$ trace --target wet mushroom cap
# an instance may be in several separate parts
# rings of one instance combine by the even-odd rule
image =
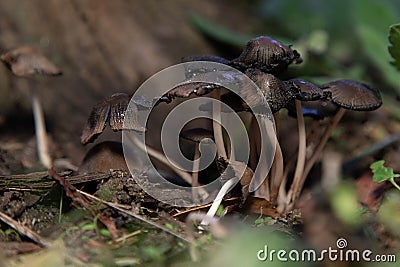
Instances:
[[[272,74],[264,73],[258,70],[249,70],[245,72],[254,82],[259,88],[267,101],[272,112],[274,113],[278,111],[289,103],[295,97],[297,93],[297,89],[286,85],[285,83],[273,75]],[[246,86],[241,92],[243,97],[251,108],[261,104],[261,103],[259,98],[254,91],[254,87]]]
[[[304,101],[311,101],[319,99],[324,98],[326,97],[326,93],[319,87],[312,83],[299,78],[295,78],[297,79],[292,79],[284,82],[289,86],[292,86],[298,89],[298,93],[295,98]]]
[[[108,121],[110,126],[113,131],[119,131],[123,130],[127,110],[131,97],[130,95],[123,93],[116,93],[95,105],[92,110],[88,120],[83,129],[81,136],[81,143],[86,144],[93,141],[103,132],[105,127]],[[134,116],[135,110],[134,110],[128,114],[130,114],[129,119],[125,124],[125,128],[138,131],[145,131],[145,127],[141,126],[135,118]],[[138,109],[134,104],[129,105],[134,108]]]
[[[54,76],[62,74],[61,70],[57,67],[47,58],[36,49],[32,47],[28,46],[21,46],[2,54],[0,58],[12,72],[14,75],[24,77],[29,77],[33,76],[37,74],[44,75],[49,75]]]
[[[188,140],[198,143],[202,141],[201,140],[208,138],[213,140],[214,137],[212,132],[208,130],[201,128],[194,128],[192,129],[181,131],[180,136],[185,139]]]
[[[341,107],[348,109],[360,111],[367,111],[374,110],[378,108],[382,105],[382,101],[381,96],[378,90],[356,81],[348,80],[338,80],[336,81],[330,82],[320,87],[323,89],[323,90],[330,93],[332,102]]]
[[[268,36],[261,36],[256,38],[252,39],[246,44],[245,48],[240,56],[236,59],[232,60],[231,64],[236,67],[249,68],[257,68],[264,71],[269,72],[275,72],[280,71],[284,69],[293,62],[298,63],[302,62],[300,55],[296,50],[291,49],[291,47],[284,44]]]

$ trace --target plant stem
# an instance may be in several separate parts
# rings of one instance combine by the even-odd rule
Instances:
[[[394,185],[392,186],[394,186],[399,190],[400,190],[400,186],[396,183],[393,177],[388,180]]]
[[[32,105],[35,127],[36,139],[38,152],[38,156],[40,161],[46,168],[51,169],[52,161],[48,151],[47,135],[46,132],[45,121],[42,108],[37,94],[36,88],[32,87],[31,88]]]

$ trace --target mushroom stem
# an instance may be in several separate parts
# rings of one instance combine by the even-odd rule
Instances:
[[[213,127],[214,137],[217,149],[218,155],[226,159],[227,157],[226,151],[224,145],[223,135],[222,132],[222,128],[218,121],[221,121],[221,105],[222,104],[213,102]],[[220,101],[220,90],[214,90],[213,95],[214,93],[214,98],[219,101]]]
[[[278,140],[278,136],[275,133],[275,131],[274,126],[272,122],[268,120],[264,120],[266,131],[270,138],[273,139],[276,143],[274,160],[271,167],[271,173],[270,177],[271,181],[270,186],[270,198],[271,202],[275,204],[276,201],[278,196],[279,190],[280,185],[282,181],[284,165],[283,160],[283,156],[281,148]],[[273,116],[275,117],[275,121],[279,120],[276,114]]]
[[[198,198],[198,192],[196,187],[198,187],[199,186],[198,181],[199,170],[200,162],[200,155],[199,144],[197,141],[195,144],[195,150],[193,167],[192,176],[192,191],[193,199],[196,201]]]
[[[337,125],[343,116],[345,112],[345,109],[341,108],[340,108],[333,118],[330,124],[329,125],[325,130],[322,136],[320,141],[316,147],[313,153],[307,162],[305,166],[303,174],[301,178],[299,186],[295,192],[294,190],[294,193],[292,203],[293,204],[300,194],[301,191],[305,181],[311,169],[316,161],[319,157],[332,132],[333,130]]]
[[[306,151],[306,136],[304,118],[301,105],[301,101],[299,100],[295,100],[296,111],[297,115],[298,126],[299,140],[297,163],[292,184],[287,196],[287,201],[288,203],[292,199],[293,193],[298,191],[298,189],[301,184],[301,182],[305,165]]]
[[[36,142],[37,142],[38,156],[40,161],[46,168],[51,169],[52,161],[48,149],[47,136],[46,132],[45,121],[43,112],[37,93],[36,88],[32,87],[31,86],[32,107],[35,126]]]
[[[209,225],[216,213],[221,202],[222,202],[223,198],[232,187],[239,181],[239,177],[236,177],[232,178],[224,183],[214,200],[210,208],[207,213],[205,218],[201,221],[200,225]]]

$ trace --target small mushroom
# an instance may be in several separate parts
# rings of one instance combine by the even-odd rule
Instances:
[[[306,133],[303,110],[302,101],[311,101],[315,100],[319,101],[324,98],[326,98],[326,93],[324,93],[322,89],[312,83],[306,81],[302,79],[297,78],[284,82],[289,86],[297,89],[296,99],[288,104],[287,108],[291,109],[297,119],[298,127],[298,136],[299,134],[298,143],[298,149],[297,162],[294,174],[292,185],[289,191],[287,196],[282,196],[286,183],[287,177],[289,170],[292,166],[290,161],[286,166],[283,176],[283,181],[281,187],[279,199],[280,205],[279,209],[283,209],[282,205],[286,205],[288,200],[293,193],[294,188],[297,188],[302,178],[303,173],[306,159]],[[288,106],[293,106],[290,108]]]
[[[53,63],[37,50],[29,46],[21,46],[2,54],[0,58],[12,72],[15,76],[22,77],[32,77],[36,75],[40,75],[55,76],[63,74]],[[42,108],[35,87],[30,87],[35,128],[39,160],[47,168],[51,168],[52,162],[48,149],[45,121]]]
[[[261,36],[250,40],[246,45],[244,50],[240,56],[236,59],[232,60],[230,64],[235,67],[242,70],[250,68],[256,68],[263,71],[267,72],[276,73],[281,71],[287,68],[287,66],[294,62],[297,64],[302,62],[300,55],[296,50],[291,49],[291,46],[288,46],[268,36]]]
[[[356,81],[348,80],[338,80],[326,84],[321,86],[322,90],[331,94],[331,98],[332,102],[341,107],[347,109],[361,111],[370,111],[379,108],[382,104],[381,96],[378,90]]]
[[[180,136],[185,139],[189,140],[195,143],[195,150],[193,167],[192,174],[192,181],[193,193],[194,199],[197,199],[197,192],[194,188],[199,186],[198,179],[198,175],[200,163],[200,151],[199,146],[200,142],[204,139],[209,139],[213,140],[213,133],[205,129],[201,128],[195,128],[193,129],[185,130],[180,133]]]
[[[309,172],[316,161],[319,157],[323,149],[333,130],[337,125],[343,116],[346,109],[358,111],[371,111],[379,108],[382,104],[382,100],[379,91],[364,84],[356,81],[348,80],[337,80],[321,86],[324,92],[329,92],[331,101],[340,108],[333,118],[331,122],[324,132],[319,142],[305,166],[299,188],[294,193],[292,203],[293,203],[300,193],[305,180]]]
[[[127,94],[123,93],[116,93],[105,99],[94,106],[87,122],[85,125],[81,135],[81,143],[86,144],[95,140],[104,130],[107,123],[108,123],[113,131],[119,131],[123,130],[124,121],[125,115],[131,96]],[[131,117],[129,121],[129,129],[140,131],[145,131],[145,127],[140,125],[139,124],[135,117]],[[135,115],[133,111],[131,115]],[[134,104],[130,106],[135,107]]]

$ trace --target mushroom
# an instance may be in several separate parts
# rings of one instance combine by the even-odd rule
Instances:
[[[108,97],[94,106],[87,122],[85,125],[81,135],[81,143],[86,144],[95,140],[104,130],[107,123],[108,123],[113,131],[121,131],[123,128],[125,112],[129,104],[131,96],[125,93],[116,93]],[[130,128],[136,130],[141,131],[145,131],[144,127],[139,125],[138,122],[131,118],[130,123]]]
[[[55,76],[63,74],[53,63],[37,50],[29,46],[21,46],[2,54],[0,58],[12,72],[15,76],[22,77],[32,77],[36,75],[42,75]],[[51,168],[52,162],[48,149],[45,121],[42,108],[35,87],[30,87],[30,91],[32,100],[32,104],[35,127],[39,161],[47,168]]]
[[[195,188],[199,186],[198,179],[199,170],[200,162],[200,151],[199,147],[200,143],[203,139],[207,141],[207,139],[213,140],[213,133],[205,129],[201,128],[193,128],[195,129],[191,129],[183,131],[180,134],[181,137],[187,140],[189,140],[195,143],[195,152],[193,162],[192,179],[193,195],[194,199],[197,199],[197,192]]]
[[[243,70],[250,68],[255,68],[265,72],[276,73],[286,69],[293,61],[297,64],[302,62],[300,55],[296,50],[291,49],[291,46],[288,46],[268,36],[260,36],[249,41],[246,45],[241,55],[237,58],[231,61],[230,65],[236,68]]]
[[[292,79],[285,82],[289,86],[295,88],[297,91],[296,98],[292,103],[294,102],[295,115],[297,119],[298,125],[299,143],[298,147],[297,164],[295,170],[292,184],[287,196],[283,198],[282,193],[286,184],[287,177],[289,170],[288,168],[291,168],[291,164],[287,165],[285,171],[284,169],[283,181],[281,185],[280,196],[280,205],[286,205],[287,199],[291,199],[292,194],[294,189],[298,187],[301,180],[303,174],[306,157],[306,134],[304,118],[303,114],[302,101],[312,101],[319,100],[326,97],[326,94],[322,90],[322,89],[312,83],[306,81],[302,79],[296,78],[298,79]]]
[[[339,109],[328,126],[325,130],[318,144],[305,165],[303,174],[298,188],[293,192],[292,205],[300,194],[302,188],[305,180],[308,174],[315,162],[319,157],[325,145],[331,134],[331,133],[343,116],[346,109],[358,111],[371,111],[379,108],[382,104],[382,100],[379,91],[376,89],[359,82],[350,80],[337,80],[321,86],[322,90],[330,95],[329,98],[333,103],[339,107]]]

